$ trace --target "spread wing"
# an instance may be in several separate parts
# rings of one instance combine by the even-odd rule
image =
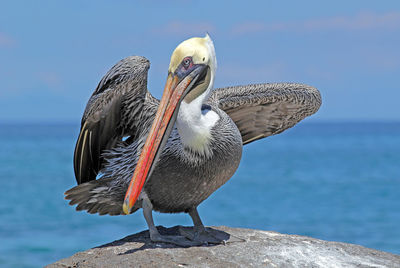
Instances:
[[[141,118],[147,110],[153,107],[157,108],[158,102],[147,90],[147,74],[150,64],[145,57],[131,56],[120,61],[110,69],[100,82],[88,102],[81,121],[81,128],[74,152],[74,166],[75,176],[78,184],[94,180],[105,162],[102,154],[106,150],[112,149],[117,143],[129,136],[127,143],[136,139],[143,124]]]
[[[213,91],[208,102],[215,104],[230,116],[237,126],[242,136],[243,144],[249,143],[259,139],[280,133],[293,126],[304,118],[317,112],[321,104],[321,96],[319,92],[316,88],[304,84],[292,83],[269,83],[265,84],[257,84],[220,88]]]

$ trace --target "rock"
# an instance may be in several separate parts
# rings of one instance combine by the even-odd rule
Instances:
[[[224,245],[213,245],[185,248],[178,247],[170,244],[158,243],[151,243],[148,231],[144,231],[104,245],[78,253],[68,258],[60,260],[47,266],[52,268],[79,267],[400,267],[400,256],[351,244],[325,241],[304,236],[280,234],[276,232],[224,227],[212,227],[237,242],[229,242]],[[179,226],[170,228],[158,227],[161,234],[178,234]],[[242,238],[246,242],[241,242],[235,237]]]

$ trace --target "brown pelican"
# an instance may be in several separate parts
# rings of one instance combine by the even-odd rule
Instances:
[[[280,133],[318,110],[321,103],[321,98],[318,90],[305,84],[289,83],[261,84],[213,89],[217,61],[212,40],[207,34],[205,38],[191,38],[181,43],[172,54],[164,93],[160,101],[153,97],[147,90],[147,74],[150,64],[145,57],[132,56],[119,61],[102,79],[88,102],[82,118],[80,135],[77,141],[74,156],[74,169],[78,185],[65,193],[71,205],[77,204],[76,209],[94,213],[114,215],[129,214],[141,208],[149,228],[151,240],[157,242],[166,242],[182,245],[196,245],[208,242],[214,243],[221,242],[204,228],[196,207],[232,177],[239,164],[243,145],[268,136]],[[190,215],[194,224],[193,232],[186,233],[185,237],[161,236],[153,223],[152,210],[167,213],[185,212]]]

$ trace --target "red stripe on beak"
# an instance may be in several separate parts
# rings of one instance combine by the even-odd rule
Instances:
[[[163,95],[161,100],[154,120],[138,161],[138,162],[126,193],[123,205],[123,212],[130,215],[132,207],[133,207],[139,196],[153,164],[158,156],[157,151],[162,150],[161,146],[163,139],[169,139],[165,135],[165,133],[171,120],[174,113],[179,104],[182,97],[186,89],[190,84],[193,78],[190,75],[185,77],[181,82],[178,81],[178,77],[169,73]]]

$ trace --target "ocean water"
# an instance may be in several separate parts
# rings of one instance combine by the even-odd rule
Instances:
[[[199,212],[205,225],[225,225],[236,227],[254,228],[315,237],[321,239],[354,243],[400,255],[400,123],[310,123],[304,122],[281,134],[245,146],[241,165],[231,180],[200,205]],[[129,216],[99,216],[75,211],[63,198],[64,191],[75,185],[72,164],[73,149],[79,129],[78,125],[59,124],[39,125],[21,125],[0,124],[0,267],[39,267],[83,250],[115,240],[147,228],[141,211]],[[166,226],[191,224],[190,218],[183,214],[164,214],[154,213],[156,224]]]

